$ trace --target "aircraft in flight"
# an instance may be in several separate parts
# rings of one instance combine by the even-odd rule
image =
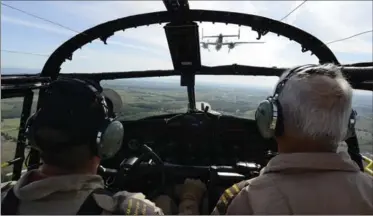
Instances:
[[[238,37],[236,38],[240,39],[240,29],[238,29],[238,34],[236,35],[224,35],[221,33],[218,35],[208,36],[204,36],[203,33],[203,28],[202,30],[202,40],[205,38],[216,38],[216,41],[214,42],[208,42],[210,41],[204,42],[200,42],[202,46],[204,49],[208,49],[210,52],[209,47],[209,45],[214,45],[217,52],[218,51],[223,47],[221,46],[227,45],[228,47],[228,52],[229,54],[230,50],[236,47],[236,45],[243,44],[262,44],[266,42],[259,42],[261,41],[255,42],[243,42],[239,41],[233,42],[226,42],[228,41],[223,42],[223,38],[226,37]]]

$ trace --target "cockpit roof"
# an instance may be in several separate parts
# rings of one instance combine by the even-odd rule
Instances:
[[[182,0],[174,0],[168,1],[164,0],[162,4],[150,9],[156,12],[135,15],[114,20],[98,25],[78,34],[58,47],[45,64],[40,76],[47,78],[55,79],[58,75],[83,77],[97,80],[138,77],[149,77],[179,75],[193,74],[216,75],[252,75],[279,76],[286,68],[282,65],[264,64],[251,64],[250,59],[244,64],[229,64],[229,61],[219,61],[220,65],[212,64],[205,58],[206,54],[199,45],[202,23],[206,22],[210,25],[218,25],[235,24],[240,26],[241,32],[250,31],[251,36],[254,41],[254,36],[261,40],[279,36],[297,46],[299,50],[306,53],[302,55],[313,54],[312,58],[317,59],[322,63],[331,62],[341,64],[331,48],[312,34],[286,23],[286,15],[281,21],[260,16],[242,13],[230,12],[231,8],[226,5],[228,11],[200,10],[198,6],[190,7],[188,1]],[[172,61],[172,65],[168,70],[152,68],[145,70],[134,70],[130,71],[76,74],[70,73],[59,74],[62,64],[75,57],[77,50],[94,41],[100,40],[109,44],[112,35],[123,30],[130,31],[134,28],[151,25],[161,29],[160,23],[168,23],[163,28],[167,41]],[[364,63],[359,65],[344,65],[344,70],[355,88],[369,89],[373,78],[372,63]],[[258,52],[258,48],[252,48],[252,46],[269,47],[275,45],[269,40],[268,44],[253,45],[245,46],[248,53],[251,48]],[[191,25],[199,25],[197,29],[190,28]],[[178,31],[167,31],[177,27]],[[292,56],[286,56],[283,58],[295,58]],[[185,44],[190,45],[187,51]],[[162,11],[165,7],[168,11]]]

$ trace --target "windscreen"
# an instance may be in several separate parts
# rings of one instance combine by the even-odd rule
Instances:
[[[99,24],[123,17],[164,10],[163,1],[64,1],[3,1],[1,5],[1,74],[39,73],[54,50],[72,37],[83,31]],[[326,43],[342,64],[372,61],[372,1],[230,1],[189,1],[190,9],[218,10],[253,14],[281,21],[306,31]],[[158,70],[172,70],[173,68],[163,24],[120,30],[107,40],[107,45],[98,39],[74,52],[72,61],[65,61],[61,66],[61,73],[89,73]],[[317,63],[318,59],[309,52],[302,53],[300,45],[286,38],[270,33],[258,40],[257,33],[248,27],[215,23],[199,23],[199,37],[201,44],[201,63],[206,66],[213,66],[237,64],[271,67],[289,67],[300,64]],[[124,80],[102,81],[103,86],[119,92],[123,105],[118,115],[121,120],[135,120],[156,115],[185,112],[188,104],[186,88],[180,86],[179,77],[162,77],[158,78],[139,78]],[[272,91],[276,78],[258,78],[235,76],[196,76],[196,101],[204,101],[210,105],[212,109],[220,113],[248,119],[253,119],[257,104],[268,96]],[[362,149],[372,150],[373,131],[372,98],[371,92],[355,91],[354,96],[354,105],[359,115],[357,123],[358,136]],[[1,100],[2,118],[2,139],[13,144],[17,136],[12,128],[17,128],[22,104],[19,99]],[[1,147],[9,148],[8,144]]]
[[[260,102],[270,95],[277,78],[275,77],[263,77],[259,79],[252,76],[204,76],[196,76],[196,101],[204,101],[210,104],[213,110],[225,115],[229,115],[249,119],[254,119],[255,111]],[[261,85],[256,84],[260,79],[263,84]]]
[[[241,76],[196,76],[196,101],[202,101],[208,103],[211,109],[219,113],[236,117],[254,120],[255,118],[255,112],[259,103],[273,94],[274,89],[279,77]],[[373,91],[353,90],[353,107],[358,113],[356,126],[356,130],[360,146],[362,152],[368,152],[372,153],[373,127],[372,121],[373,121]]]
[[[119,79],[111,81],[102,81],[101,84],[104,88],[109,88],[117,92],[121,99],[123,105],[116,114],[119,120],[136,120],[152,116],[169,114],[184,113],[187,111],[188,103],[188,99],[186,89],[186,87],[181,87],[180,84],[179,77],[160,77],[156,78],[143,78],[123,79]]]
[[[10,1],[3,1],[1,7],[1,74],[28,73],[36,74],[40,72],[46,61],[56,48],[72,37],[85,30],[102,23],[128,16],[166,10],[162,1],[147,1],[145,5],[142,1]],[[309,1],[305,2],[293,1],[189,1],[190,9],[218,10],[253,14],[281,21],[297,27],[310,33],[326,43],[335,54],[339,61],[345,64],[357,62],[372,61],[371,55],[372,39],[370,30],[372,25],[372,1]],[[262,66],[293,66],[294,64],[317,63],[317,58],[309,52],[302,54],[300,44],[270,32],[257,41],[257,33],[249,27],[218,23],[198,22],[200,42],[205,42],[201,46],[201,60],[203,65],[212,66],[227,64],[238,64]],[[74,52],[72,61],[65,61],[60,69],[62,73],[90,72],[133,71],[165,69],[173,69],[163,25],[157,24],[118,31],[107,40],[107,45],[98,39],[86,45]]]

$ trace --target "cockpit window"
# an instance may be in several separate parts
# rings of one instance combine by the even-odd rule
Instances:
[[[277,79],[276,77],[259,77],[261,78],[250,76],[196,76],[196,101],[203,101],[208,103],[211,105],[210,109],[211,109],[225,115],[229,115],[249,119],[254,119],[255,110],[260,102],[266,98],[270,94]],[[261,82],[261,85],[257,84]]]
[[[180,84],[179,77],[160,77],[158,78],[143,78],[121,79],[110,81],[102,81],[101,83],[104,88],[106,87],[115,90],[121,97],[123,103],[122,110],[116,114],[119,120],[136,120],[157,115],[184,113],[187,111],[188,101],[186,87],[181,87]]]
[[[52,52],[65,41],[84,30],[100,23],[128,16],[165,10],[163,1],[150,1],[145,4],[133,1],[93,2],[37,2],[13,1],[6,4],[50,21],[48,22],[2,5],[1,26],[3,30],[1,34],[2,44],[1,73],[36,73],[40,72],[45,62]],[[326,43],[340,61],[345,64],[357,62],[371,61],[371,33],[363,34],[339,43],[334,40],[345,38],[371,29],[373,19],[371,14],[372,2],[368,1],[349,1],[332,2],[322,1],[305,3],[290,16],[285,15],[301,4],[296,1],[273,2],[259,1],[233,1],[225,2],[193,1],[189,3],[191,9],[204,9],[237,12],[258,15],[281,21],[309,32]],[[164,29],[164,24],[133,28],[117,32],[107,40],[107,46],[101,40],[96,40],[73,53],[73,61],[66,61],[61,68],[61,73],[90,72],[138,71],[158,69],[162,70],[173,69]],[[215,43],[218,38],[205,36],[231,35],[239,37],[223,37],[221,42],[226,44],[217,53],[215,45],[209,45],[207,50],[201,45],[201,59],[203,65],[210,66],[229,64],[239,64],[272,67],[293,66],[294,64],[317,63],[316,57],[309,52],[301,53],[301,46],[297,43],[286,38],[270,33],[257,40],[257,33],[250,28],[242,26],[202,22],[199,26],[200,42]],[[262,44],[234,44],[234,48],[230,50],[231,44],[237,42],[266,42]]]
[[[93,2],[75,1],[54,2],[40,1],[33,2],[25,1],[9,1],[1,4],[1,38],[2,42],[1,59],[1,74],[39,73],[52,52],[65,41],[84,30],[103,22],[128,16],[165,10],[163,1],[140,2],[132,1],[97,1]],[[258,15],[281,21],[307,31],[325,43],[333,52],[341,63],[346,64],[360,62],[371,61],[372,33],[366,34],[372,26],[372,1],[342,1],[338,2],[316,1],[309,1],[289,16],[285,15],[301,4],[297,1],[272,2],[258,1],[189,1],[190,9],[220,10]],[[72,61],[65,61],[61,67],[61,73],[87,73],[162,70],[174,70],[165,34],[164,24],[156,24],[117,32],[106,41],[106,46],[102,40],[96,40],[73,53]],[[237,25],[201,22],[199,26],[199,39],[201,43],[201,63],[205,66],[216,66],[236,64],[271,67],[288,67],[301,64],[318,62],[316,57],[309,52],[301,53],[302,47],[297,43],[286,38],[269,33],[259,39],[257,33],[250,28]],[[103,86],[117,91],[121,97],[123,105],[117,115],[120,120],[135,120],[156,115],[182,113],[187,110],[188,102],[186,87],[180,87],[180,77],[158,77],[156,78],[137,78],[102,81]],[[207,102],[214,111],[227,115],[250,119],[254,118],[256,106],[271,93],[277,77],[229,76],[211,76],[196,76],[195,92],[196,102]],[[363,149],[372,150],[373,131],[372,92],[354,91],[354,107],[358,113],[357,128],[359,140]],[[12,117],[5,117],[6,101],[2,102],[2,116],[4,120],[1,127],[6,127]],[[36,16],[31,16],[3,5],[4,3]],[[219,49],[216,44],[221,33],[223,46]],[[264,42],[243,44],[240,42]],[[360,33],[365,33],[355,37],[350,37]]]
[[[1,182],[9,181],[12,177],[13,166],[11,161],[14,160],[21,159],[18,157],[16,157],[16,152],[18,136],[20,124],[20,118],[22,113],[22,109],[24,98],[20,97],[1,99]],[[33,104],[31,112],[35,112],[38,98],[38,91],[34,91],[34,95]],[[27,155],[30,149],[26,148],[25,155]]]
[[[373,154],[372,142],[373,138],[373,108],[372,110],[373,104],[372,100],[373,96],[373,91],[354,90],[353,101],[353,107],[358,113],[356,124],[356,130],[358,141],[359,139],[360,151],[363,153],[368,153]]]

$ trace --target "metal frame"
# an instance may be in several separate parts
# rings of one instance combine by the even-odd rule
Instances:
[[[267,18],[255,15],[229,12],[202,10],[189,10],[186,16],[183,17],[183,21],[194,21],[218,23],[234,24],[252,27],[253,30],[258,32],[258,39],[270,32],[286,37],[302,45],[302,52],[310,51],[318,57],[321,63],[332,63],[339,64],[338,60],[330,49],[321,41],[312,35],[300,29],[282,22]],[[106,43],[107,39],[117,31],[155,24],[160,24],[173,21],[174,16],[171,12],[164,11],[131,16],[110,21],[96,26],[76,35],[64,43],[54,51],[45,64],[41,72],[41,76],[50,77],[55,80],[59,75],[60,67],[65,60],[72,60],[73,54],[78,49],[94,40],[99,39]]]
[[[34,92],[33,92],[31,88],[27,90],[16,91],[10,95],[13,97],[22,97],[24,98],[23,103],[19,126],[19,130],[14,158],[6,163],[2,164],[2,168],[5,167],[13,165],[12,180],[14,181],[19,179],[21,175],[24,161],[25,161],[26,135],[25,137],[26,125],[27,120],[29,117],[31,112]]]
[[[263,67],[239,65],[235,64],[233,65],[211,66],[201,66],[200,70],[195,72],[195,75],[233,75],[256,76],[280,76],[284,71],[290,68]],[[88,79],[98,81],[104,80],[125,79],[133,78],[152,77],[177,76],[181,75],[180,71],[170,70],[149,70],[145,71],[134,71],[112,72],[84,73],[62,73],[58,76],[65,77],[70,77]],[[364,90],[373,90],[373,66],[365,65],[366,66],[345,65],[341,65],[342,71],[349,81],[353,88]]]
[[[30,90],[25,94],[23,103],[22,114],[20,120],[20,124],[17,142],[16,150],[15,154],[15,158],[21,158],[21,160],[17,161],[14,165],[13,169],[13,173],[12,180],[18,180],[20,177],[22,171],[23,165],[24,160],[25,162],[25,156],[26,138],[25,134],[26,130],[26,123],[31,113],[33,98],[34,94],[32,90]]]
[[[64,43],[54,51],[45,64],[40,74],[34,75],[2,75],[2,98],[25,96],[20,125],[20,131],[17,144],[16,156],[22,156],[22,162],[14,166],[14,180],[19,178],[22,168],[24,149],[24,125],[27,118],[30,114],[32,102],[32,89],[40,89],[37,109],[41,107],[44,92],[42,87],[47,86],[49,82],[58,78],[58,76],[84,78],[99,81],[109,79],[144,77],[152,77],[181,75],[182,86],[187,86],[189,105],[189,110],[195,109],[194,75],[249,75],[278,76],[287,68],[265,67],[258,67],[239,65],[230,65],[209,67],[198,64],[193,67],[175,67],[180,64],[180,60],[175,55],[179,51],[174,47],[180,42],[177,37],[171,35],[165,28],[174,68],[174,70],[133,71],[127,72],[115,72],[83,74],[74,73],[66,74],[60,74],[60,67],[67,60],[72,60],[73,53],[80,48],[96,39],[100,39],[106,44],[107,39],[117,31],[155,24],[167,23],[172,26],[184,27],[191,24],[196,24],[192,21],[233,24],[248,26],[258,33],[258,39],[270,32],[283,36],[302,45],[302,52],[310,51],[319,58],[320,63],[329,63],[340,64],[331,50],[321,41],[312,35],[300,29],[282,22],[264,17],[248,14],[219,11],[203,10],[190,10],[188,0],[163,0],[167,11],[156,12],[131,16],[110,21],[96,26],[76,35]],[[341,65],[344,74],[348,77],[354,88],[373,90],[373,63],[360,63],[353,65]],[[32,149],[30,153],[29,163],[37,165],[29,169],[37,168],[40,160],[39,153]],[[197,56],[196,61],[200,58],[199,47],[192,53],[188,53],[188,56]],[[194,33],[194,38],[189,38],[195,45],[199,40],[199,35]],[[192,28],[186,28],[185,32],[193,36]],[[350,145],[359,145],[355,138]]]

